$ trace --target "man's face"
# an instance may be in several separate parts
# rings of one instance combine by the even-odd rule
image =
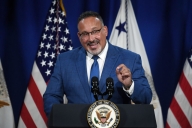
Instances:
[[[108,33],[107,27],[102,25],[101,21],[98,18],[94,17],[90,17],[83,19],[79,22],[78,26],[78,30],[79,30],[78,34],[77,34],[82,45],[85,49],[87,51],[93,55],[98,55],[104,48],[106,44],[106,37]]]

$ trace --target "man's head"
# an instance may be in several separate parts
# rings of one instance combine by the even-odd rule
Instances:
[[[93,55],[97,55],[102,52],[106,44],[106,37],[108,34],[108,30],[106,26],[105,27],[103,21],[101,17],[98,13],[90,11],[88,11],[83,13],[79,16],[78,23],[78,30],[79,32],[77,34],[82,45],[85,49],[87,51]]]

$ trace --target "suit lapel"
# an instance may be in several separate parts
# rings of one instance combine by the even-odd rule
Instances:
[[[116,69],[115,65],[119,57],[119,54],[117,50],[115,50],[114,46],[113,46],[109,43],[108,42],[109,46],[105,62],[102,73],[101,78],[99,84],[100,91],[103,93],[106,89],[106,79],[111,76],[112,73],[115,73],[115,69]],[[86,65],[86,52],[82,47],[77,56],[76,65],[77,70],[78,74],[81,84],[83,87],[86,93],[87,98],[90,104],[92,102],[91,99],[90,94],[91,94],[90,90],[90,86],[88,81]]]
[[[109,46],[105,62],[102,73],[100,81],[99,87],[102,93],[106,90],[106,79],[111,76],[111,73],[115,73],[115,71],[116,67],[114,67],[118,58],[119,58],[119,54],[117,50],[115,50],[114,46],[109,43],[108,42]]]
[[[86,64],[86,53],[84,49],[82,47],[79,53],[77,53],[78,55],[77,54],[76,66],[78,74],[81,84],[83,87],[86,93],[87,98],[90,103],[91,103],[91,99],[90,95],[91,91],[90,93],[90,87],[88,81],[87,73]]]

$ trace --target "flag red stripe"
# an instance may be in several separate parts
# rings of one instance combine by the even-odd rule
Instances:
[[[190,85],[183,72],[182,72],[179,82],[181,88],[183,92],[188,100],[188,101],[192,107],[192,96],[191,95],[192,89]]]
[[[20,114],[22,119],[26,126],[26,127],[30,126],[31,128],[35,128],[36,126],[32,118],[31,117],[30,113],[29,113],[27,108],[26,108],[25,104],[23,104],[21,114]]]
[[[170,108],[172,111],[174,115],[181,127],[186,128],[192,127],[191,126],[188,120],[180,107],[175,98],[174,96],[173,99],[171,103]]]
[[[165,128],[170,128],[169,124],[166,122]]]
[[[36,84],[32,76],[31,76],[28,88],[35,103],[43,119],[46,124],[47,122],[47,118],[44,112],[43,101],[42,97],[39,90],[38,89]]]

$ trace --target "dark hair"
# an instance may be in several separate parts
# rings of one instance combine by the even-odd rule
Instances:
[[[96,17],[100,20],[102,24],[104,24],[103,21],[102,17],[96,12],[91,11],[87,11],[85,12],[84,12],[80,15],[78,19],[78,23],[83,19],[89,17]]]

